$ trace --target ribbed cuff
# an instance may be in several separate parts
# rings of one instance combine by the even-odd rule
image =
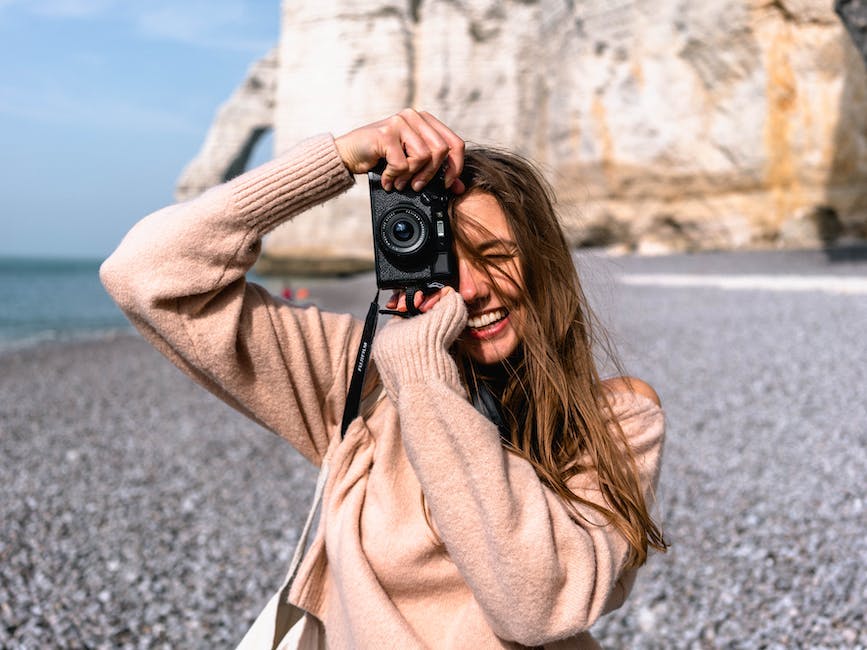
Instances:
[[[454,360],[448,350],[466,325],[467,315],[463,300],[455,290],[447,290],[430,312],[407,319],[390,321],[377,335],[373,348],[373,357],[386,389],[392,399],[396,399],[401,386],[438,380],[456,389],[460,387],[460,376]]]
[[[233,201],[240,214],[244,215],[249,227],[258,234],[263,235],[287,219],[348,189],[354,182],[354,178],[348,171],[338,153],[331,134],[323,134],[300,142],[283,155],[231,181]]]

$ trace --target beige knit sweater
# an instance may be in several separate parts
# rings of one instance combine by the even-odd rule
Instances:
[[[461,298],[454,292],[426,315],[384,326],[374,345],[374,359],[385,390],[375,389],[341,443],[338,429],[362,325],[348,316],[289,306],[244,278],[260,252],[260,237],[286,219],[347,189],[354,181],[341,162],[330,135],[305,141],[283,156],[193,200],[157,211],[136,225],[101,269],[102,282],[144,337],[198,383],[288,441],[315,465],[325,456],[331,465],[318,530],[292,589],[291,600],[324,621],[329,648],[439,648],[595,647],[587,630],[602,613],[620,605],[631,584],[632,572],[622,571],[628,548],[623,537],[588,509],[585,520],[574,520],[559,499],[541,484],[530,464],[503,449],[497,429],[469,404],[447,348],[463,327],[467,315]],[[620,393],[613,397],[613,408],[634,449],[649,497],[657,475],[663,434],[663,414],[655,403],[639,395]],[[571,486],[590,499],[601,499],[591,474],[574,477]],[[425,521],[420,498],[423,489],[441,545]]]

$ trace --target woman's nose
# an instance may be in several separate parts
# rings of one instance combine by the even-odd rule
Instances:
[[[486,296],[487,284],[480,271],[466,260],[459,260],[459,292],[466,303],[470,303]]]

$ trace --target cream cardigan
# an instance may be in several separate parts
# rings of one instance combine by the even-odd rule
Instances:
[[[280,158],[213,189],[194,200],[157,211],[137,224],[101,268],[102,282],[144,337],[192,378],[243,413],[284,438],[314,464],[328,457],[331,468],[318,529],[289,598],[324,622],[329,648],[440,648],[596,647],[587,630],[602,613],[620,605],[628,592],[634,572],[623,572],[628,549],[624,538],[588,509],[585,520],[574,520],[559,499],[541,484],[530,464],[503,449],[497,429],[469,404],[447,347],[464,325],[466,314],[462,300],[454,292],[426,315],[384,327],[374,345],[374,360],[382,382],[365,401],[362,412],[341,442],[338,429],[362,325],[349,316],[290,306],[244,278],[259,255],[261,236],[288,218],[347,189],[353,182],[328,135],[302,142]],[[665,418],[657,405],[643,396],[618,392],[612,399],[612,407],[632,446],[649,500],[658,472]],[[571,487],[590,499],[601,499],[591,474],[574,477]],[[422,490],[443,545],[438,544],[421,511]]]

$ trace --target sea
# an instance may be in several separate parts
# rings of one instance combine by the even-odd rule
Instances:
[[[134,332],[132,326],[104,289],[99,279],[100,259],[66,259],[0,256],[0,352],[36,345],[46,341],[71,341],[99,338],[122,332]],[[285,284],[281,278],[264,278],[251,271],[247,275],[248,279],[258,283],[278,293]]]
[[[75,260],[32,258],[0,257],[0,351],[34,345],[46,341],[64,341],[98,337],[115,332],[132,330],[128,321],[106,293],[99,280],[98,273],[101,260]]]

